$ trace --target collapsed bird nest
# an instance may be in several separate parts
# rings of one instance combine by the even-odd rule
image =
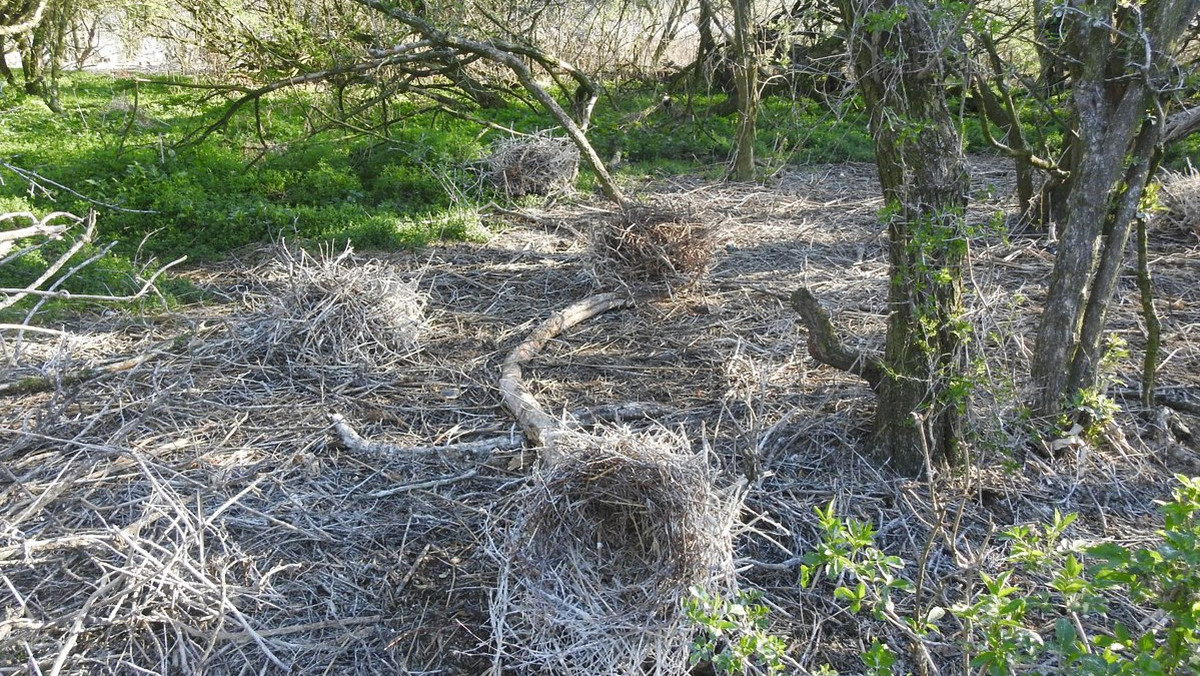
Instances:
[[[1162,203],[1166,210],[1165,218],[1168,223],[1200,237],[1200,170],[1190,166],[1185,172],[1164,172],[1162,183]]]
[[[486,167],[485,177],[495,187],[511,199],[527,195],[546,195],[570,189],[573,185],[577,175],[580,156],[579,150],[570,140],[553,136],[546,132],[540,132],[529,136],[508,138],[494,143],[485,161]]]
[[[265,363],[275,363],[303,371],[317,368],[327,374],[331,368],[356,372],[367,367],[384,370],[398,362],[408,363],[420,349],[425,323],[426,296],[417,289],[415,283],[402,278],[390,267],[379,261],[354,261],[350,246],[337,255],[327,249],[314,256],[301,249],[281,245],[276,259],[266,264],[258,275],[275,289],[267,289],[262,309],[248,318],[242,336]]]
[[[503,568],[491,606],[496,659],[508,666],[526,666],[562,674],[686,674],[690,629],[680,605],[694,586],[722,594],[733,587],[732,531],[741,502],[737,489],[716,490],[705,455],[692,453],[684,436],[664,430],[646,434],[616,427],[599,436],[565,432],[554,440],[559,459],[541,470],[529,487],[516,497],[517,512],[506,539],[494,553]]]
[[[647,281],[664,281],[681,278],[694,279],[707,270],[712,258],[712,244],[711,229],[696,219],[689,205],[677,206],[654,204],[632,204],[624,206],[612,216],[598,220],[593,229],[592,247],[597,269],[605,269],[607,263],[615,263],[620,270],[635,278]]]

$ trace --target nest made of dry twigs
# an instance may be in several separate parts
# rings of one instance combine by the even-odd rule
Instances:
[[[507,138],[494,143],[485,161],[486,167],[485,176],[489,183],[511,199],[527,195],[547,195],[572,188],[577,175],[580,156],[578,148],[568,139],[553,136],[545,131],[528,136]]]
[[[1187,170],[1179,172],[1165,171],[1161,183],[1162,204],[1166,209],[1165,217],[1168,223],[1200,237],[1200,170],[1190,166]]]
[[[496,656],[508,666],[530,666],[560,674],[681,674],[687,669],[689,630],[680,603],[694,586],[722,592],[733,586],[732,531],[741,502],[737,489],[718,489],[704,455],[691,452],[686,437],[669,431],[639,432],[615,427],[597,436],[573,432],[555,440],[561,458],[540,470],[529,487],[515,499],[518,510],[505,540],[494,553],[504,568],[491,606]]]
[[[332,368],[360,372],[365,369],[385,370],[399,363],[407,363],[420,351],[425,322],[426,297],[414,284],[380,261],[354,261],[351,247],[337,254],[327,250],[314,255],[303,250],[281,245],[278,256],[260,269],[258,277],[268,285],[259,311],[247,317],[241,335],[264,362],[286,364],[290,369],[318,367],[326,374]]]
[[[593,227],[592,247],[596,270],[606,270],[612,263],[626,277],[652,282],[694,279],[707,270],[712,258],[712,245],[711,229],[694,216],[692,209],[686,205],[679,206],[660,204],[628,204],[608,217],[599,219]]]

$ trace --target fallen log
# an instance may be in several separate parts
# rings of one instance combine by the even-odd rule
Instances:
[[[632,300],[622,294],[612,293],[594,295],[560,310],[547,319],[509,353],[503,362],[499,384],[503,405],[514,417],[530,442],[543,448],[544,461],[551,464],[556,460],[553,440],[556,433],[566,429],[570,425],[548,414],[534,398],[523,381],[521,366],[542,351],[548,342],[566,330],[591,318],[610,310],[632,306]]]

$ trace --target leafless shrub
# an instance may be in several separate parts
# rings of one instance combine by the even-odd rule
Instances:
[[[494,143],[486,160],[486,178],[491,184],[511,199],[527,195],[546,195],[571,188],[577,175],[580,156],[579,151],[570,140],[552,136],[548,133],[542,132],[530,136],[509,138]]]
[[[1200,170],[1190,166],[1187,170],[1180,172],[1165,172],[1162,181],[1162,202],[1166,209],[1165,221],[1174,226],[1193,233],[1200,238]]]
[[[351,378],[369,368],[384,370],[398,362],[407,362],[420,350],[426,300],[412,282],[402,279],[383,263],[376,261],[356,261],[350,264],[353,251],[348,247],[338,255],[326,250],[317,256],[284,246],[277,259],[266,264],[259,274],[265,281],[283,288],[265,290],[262,310],[247,318],[243,339],[251,343],[263,361],[285,365],[290,369],[319,369],[322,374],[344,369]]]
[[[609,429],[603,435],[570,434],[555,441],[562,458],[544,469],[517,499],[518,511],[505,541],[495,553],[504,568],[491,604],[496,657],[507,666],[525,665],[560,674],[677,674],[686,672],[689,631],[680,604],[693,586],[722,591],[733,584],[731,531],[741,499],[734,491],[716,489],[705,457],[690,452],[686,438],[670,432],[636,433],[626,429]]]
[[[593,229],[592,248],[597,265],[612,263],[634,278],[650,281],[695,278],[708,268],[712,255],[711,229],[694,218],[688,207],[634,204],[624,207],[611,217],[599,220]]]

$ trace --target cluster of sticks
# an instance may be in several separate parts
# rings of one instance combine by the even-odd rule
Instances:
[[[681,279],[693,280],[707,270],[712,258],[712,244],[711,229],[693,216],[689,207],[682,206],[629,203],[624,205],[612,215],[599,219],[593,229],[592,246],[594,256],[598,261],[614,263],[626,276],[649,282],[663,282]]]
[[[487,158],[485,177],[491,185],[502,192],[510,199],[528,195],[547,195],[568,189],[573,185],[578,172],[580,157],[579,149],[567,139],[559,138],[544,132],[524,137],[507,138],[494,143]]]
[[[1191,166],[1186,172],[1165,172],[1162,188],[1163,202],[1166,209],[1166,220],[1172,225],[1200,237],[1200,171]]]

